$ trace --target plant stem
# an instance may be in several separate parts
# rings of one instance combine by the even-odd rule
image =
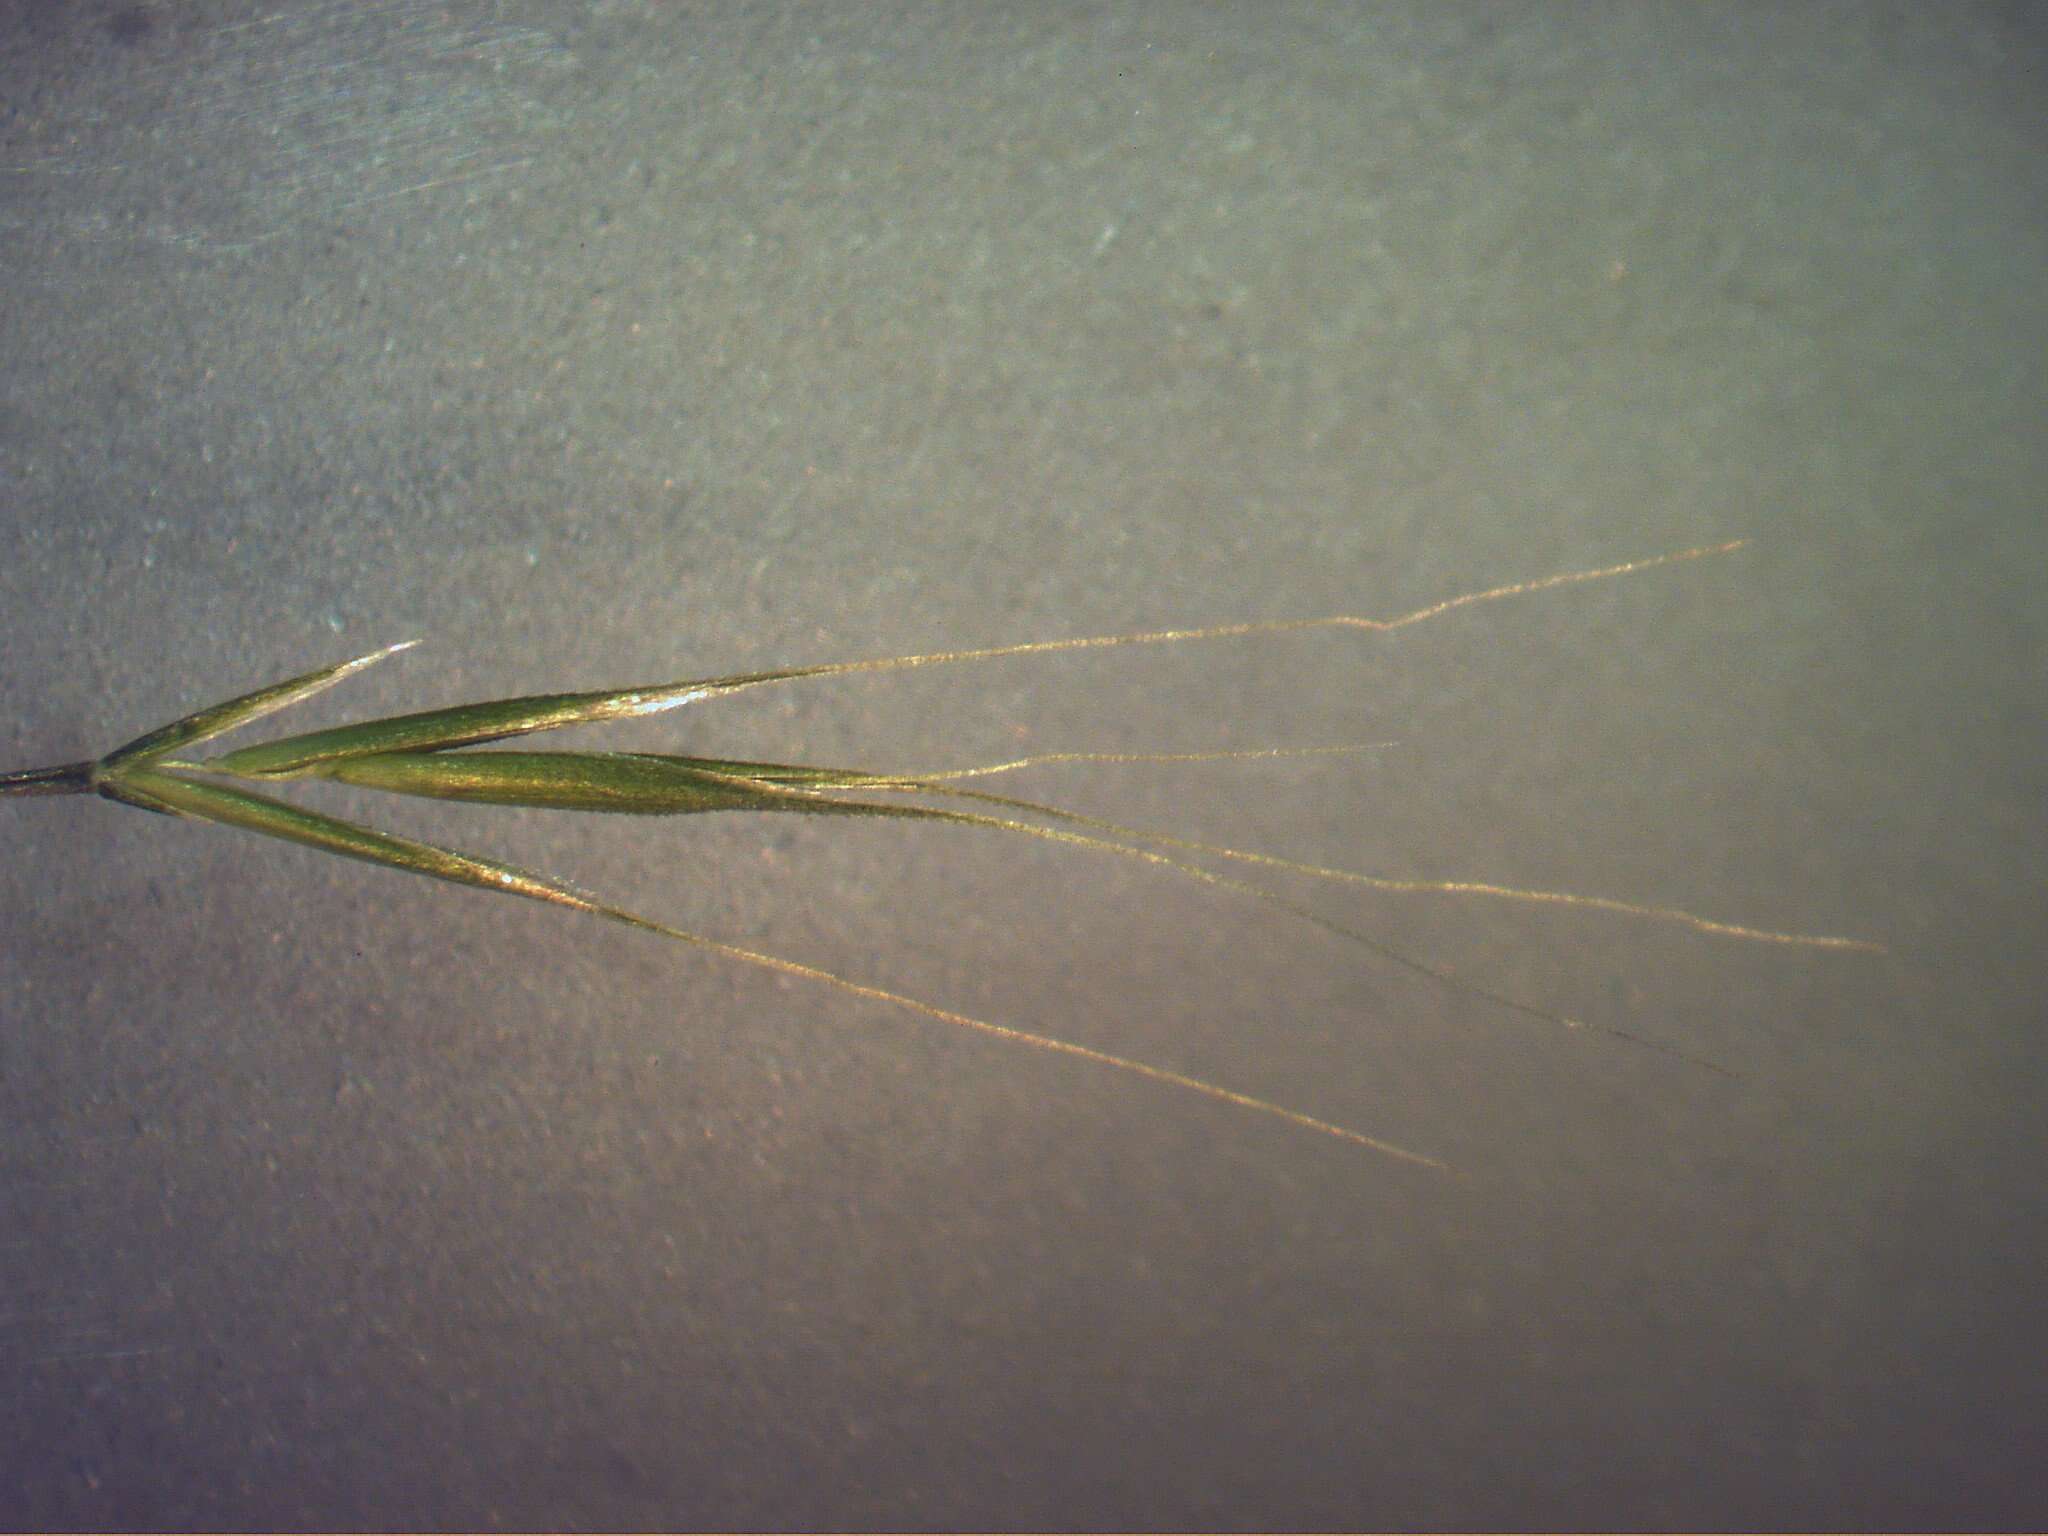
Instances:
[[[59,766],[0,774],[0,796],[17,795],[23,796],[85,794],[95,792],[94,771],[97,765],[92,762],[78,762]]]

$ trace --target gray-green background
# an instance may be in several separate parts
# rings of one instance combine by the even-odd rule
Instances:
[[[1452,1179],[1082,1063],[1014,1048],[582,919],[91,802],[10,803],[0,827],[0,1522],[38,1526],[1205,1526],[2038,1524],[2042,1520],[2043,894],[2043,32],[2028,6],[1264,4],[87,3],[0,9],[0,767],[84,757],[198,704],[403,637],[428,641],[302,717],[1175,623],[1412,609],[1462,591],[1747,536],[1743,553],[1457,613],[1387,638],[1327,633],[790,688],[636,724],[603,741],[923,769],[1050,751],[1390,741],[1365,759],[1043,770],[1006,787],[1133,822],[1379,873],[1557,887],[1889,944],[1884,958],[1741,946],[1620,917],[1287,888],[1482,986],[1706,1057],[1740,1077],[1504,1012],[1240,901],[1125,863],[963,831],[776,820],[629,824],[328,799],[552,870],[663,919],[1258,1093],[1447,1159]]]

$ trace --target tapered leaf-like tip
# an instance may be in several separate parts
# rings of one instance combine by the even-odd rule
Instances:
[[[407,640],[330,667],[323,668],[189,715],[120,747],[99,762],[100,778],[105,779],[168,757],[171,753],[200,743],[257,720],[324,691],[357,672],[419,642]]]

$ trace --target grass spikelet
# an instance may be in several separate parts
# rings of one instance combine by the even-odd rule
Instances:
[[[148,733],[95,761],[0,775],[0,797],[92,793],[140,808],[255,832],[399,870],[566,907],[959,1027],[1129,1073],[1436,1170],[1446,1166],[1433,1157],[1236,1090],[1048,1035],[973,1017],[809,965],[663,924],[531,871],[329,815],[248,787],[311,778],[442,800],[615,814],[674,815],[727,811],[914,819],[1033,837],[1092,853],[1130,859],[1263,903],[1420,974],[1508,1009],[1576,1029],[1580,1023],[1460,979],[1260,885],[1218,872],[1196,859],[1213,859],[1384,891],[1571,906],[1682,926],[1717,937],[1824,949],[1878,951],[1880,946],[1859,939],[1774,932],[1671,909],[1563,892],[1520,890],[1485,883],[1395,880],[1147,831],[1048,805],[962,787],[962,781],[1057,763],[1196,761],[1366,750],[1354,745],[1210,753],[1058,753],[981,766],[910,774],[650,753],[507,750],[491,744],[566,727],[641,716],[770,684],[1092,648],[1214,640],[1332,626],[1386,632],[1470,606],[1733,551],[1738,542],[1465,594],[1390,620],[1342,616],[1076,638],[793,668],[611,691],[537,695],[416,712],[274,739],[209,757],[194,750],[336,685],[412,644],[395,645],[226,701]],[[1600,1031],[1722,1072],[1715,1064],[1617,1029]]]

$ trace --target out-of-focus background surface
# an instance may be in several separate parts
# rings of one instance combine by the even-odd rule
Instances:
[[[636,823],[325,800],[550,870],[662,919],[1262,1095],[1447,1160],[1452,1178],[1079,1062],[1008,1046],[586,920],[91,802],[0,809],[0,1522],[33,1526],[2004,1526],[2043,1519],[2043,515],[2044,29],[2024,5],[860,4],[82,2],[0,8],[0,767],[82,758],[197,705],[400,638],[427,641],[288,725],[486,697],[1169,624],[1410,610],[1466,590],[1745,537],[1741,553],[1457,612],[1384,638],[1329,632],[796,686],[638,723],[592,741],[918,770],[1042,753],[1388,741],[1365,758],[1049,768],[991,786],[1139,824],[1381,874],[1561,888],[1889,945],[1883,957],[1743,945],[1616,915],[1285,885],[1286,894],[1483,987],[1704,1058],[1732,1073],[1511,1013],[1239,900],[1137,865],[960,829],[741,818]]]

